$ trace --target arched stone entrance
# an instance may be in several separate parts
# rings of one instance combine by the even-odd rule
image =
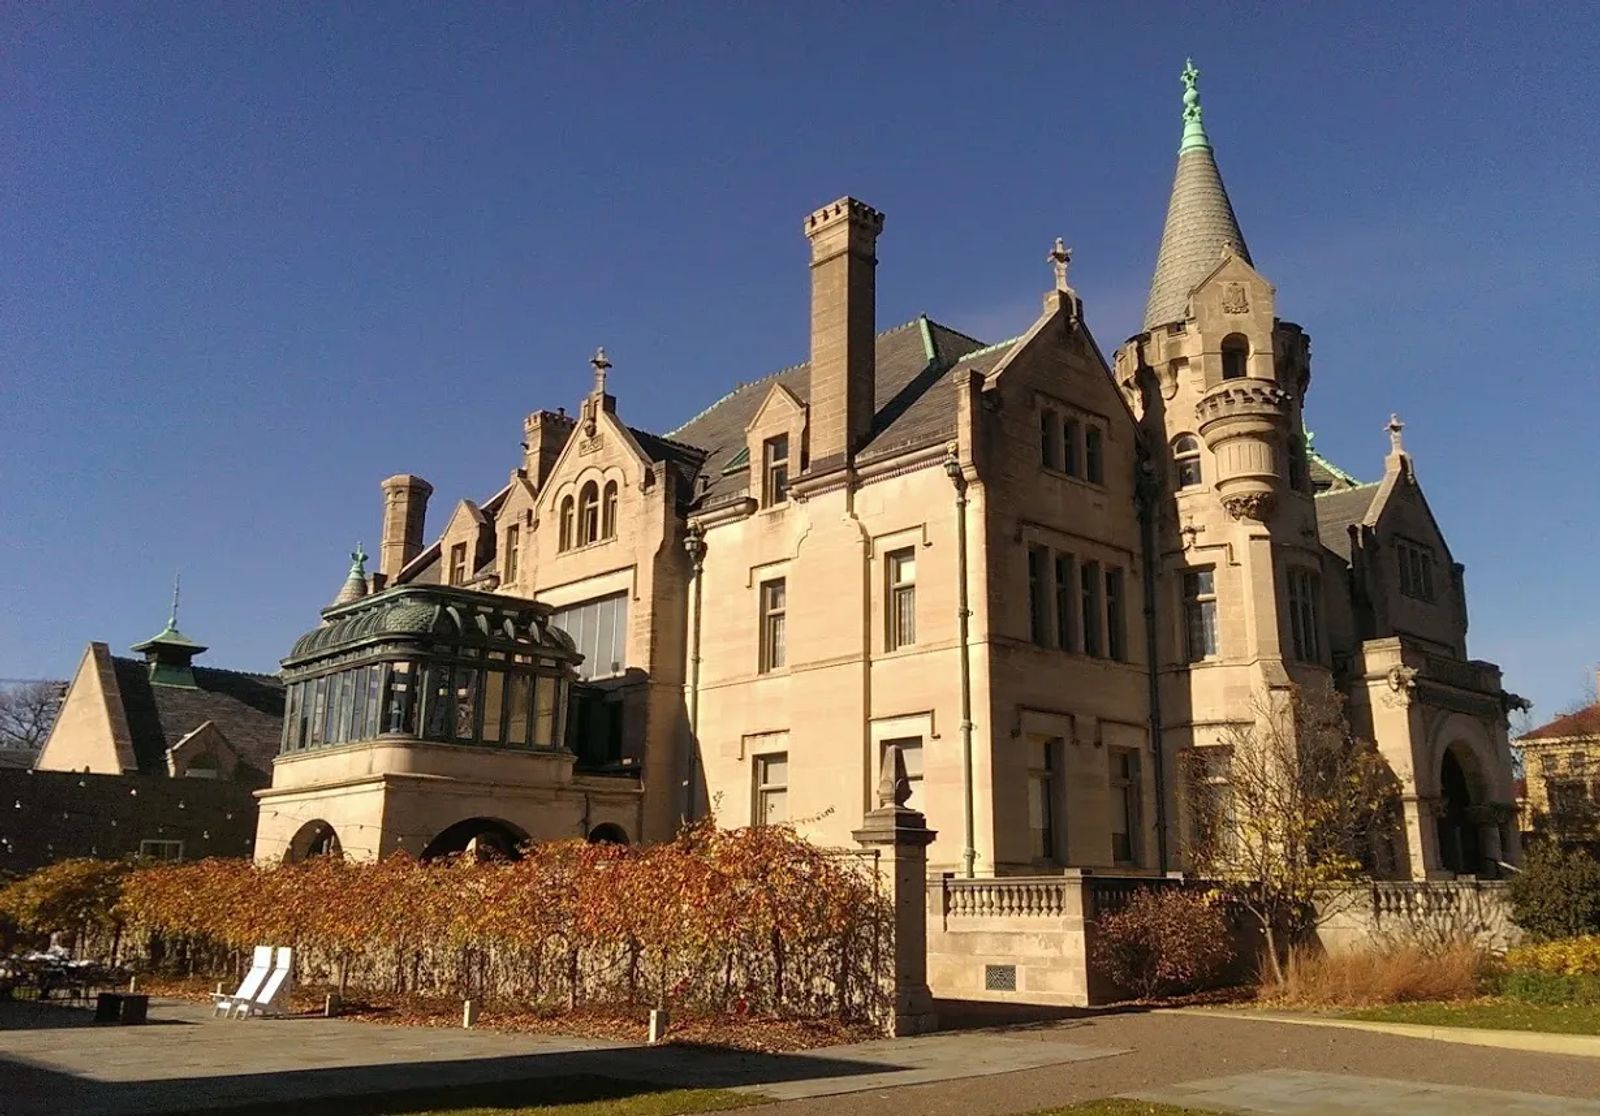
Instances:
[[[323,856],[342,856],[342,846],[337,834],[331,824],[320,818],[301,825],[291,840],[284,856],[286,862],[293,863]]]
[[[480,860],[499,860],[520,859],[521,848],[530,838],[525,831],[501,819],[479,817],[463,820],[448,827],[433,838],[424,849],[421,858],[424,862],[446,856],[466,854]]]
[[[1459,874],[1495,876],[1502,852],[1500,836],[1490,802],[1489,785],[1478,759],[1469,745],[1457,741],[1445,748],[1441,756],[1439,775],[1440,798],[1437,816],[1437,836],[1440,868]]]
[[[626,846],[630,843],[626,831],[619,825],[612,823],[603,823],[594,827],[587,836],[587,841],[591,843],[606,843]]]

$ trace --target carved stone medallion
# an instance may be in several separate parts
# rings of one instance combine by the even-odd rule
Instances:
[[[1248,296],[1244,285],[1240,283],[1230,283],[1225,286],[1221,304],[1223,312],[1229,314],[1243,314],[1248,312],[1249,308]]]

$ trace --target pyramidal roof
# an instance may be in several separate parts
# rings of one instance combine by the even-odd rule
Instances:
[[[1229,199],[1204,128],[1197,84],[1199,72],[1190,60],[1183,71],[1184,130],[1162,238],[1143,322],[1143,330],[1184,319],[1189,293],[1215,268],[1225,247],[1247,262],[1252,262]]]

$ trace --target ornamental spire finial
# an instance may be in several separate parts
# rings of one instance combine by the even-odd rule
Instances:
[[[351,553],[352,564],[350,573],[365,577],[364,563],[370,557],[364,551],[362,544],[358,541],[355,548]]]
[[[1203,125],[1203,111],[1201,107],[1198,89],[1199,70],[1193,63],[1192,58],[1187,60],[1180,77],[1184,86],[1183,103],[1184,130],[1179,153],[1197,149],[1210,149],[1210,144]]]
[[[1051,263],[1054,274],[1055,287],[1056,291],[1066,291],[1070,289],[1068,285],[1068,269],[1071,259],[1071,249],[1066,247],[1062,237],[1055,238],[1053,247],[1047,255],[1047,261]]]
[[[1402,432],[1405,425],[1395,413],[1391,413],[1390,419],[1385,428],[1389,435],[1391,443],[1391,454],[1400,455],[1405,453],[1402,438]]]
[[[171,611],[167,627],[169,631],[176,631],[180,599],[180,585],[181,573],[174,573],[174,587]]]
[[[589,361],[595,372],[595,386],[594,391],[597,396],[604,396],[606,388],[606,372],[613,366],[606,356],[603,346],[596,349],[595,356]]]

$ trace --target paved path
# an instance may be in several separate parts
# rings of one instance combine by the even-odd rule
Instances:
[[[783,1055],[740,1054],[454,1029],[407,1028],[312,1018],[242,1022],[211,1019],[204,1008],[158,1000],[147,1027],[93,1027],[82,1012],[51,1006],[0,1003],[0,1116],[136,1116],[268,1099],[291,1111],[296,1099],[586,1074],[672,1085],[710,1085],[761,1093],[779,1102],[759,1109],[762,1116],[845,1116],[889,1111],[944,1116],[1023,1113],[1080,1100],[1115,1095],[1156,1097],[1241,1113],[1450,1113],[1454,1116],[1565,1113],[1600,1116],[1600,1059],[1482,1049],[1387,1035],[1196,1015],[1055,1012],[1048,1021]]]

